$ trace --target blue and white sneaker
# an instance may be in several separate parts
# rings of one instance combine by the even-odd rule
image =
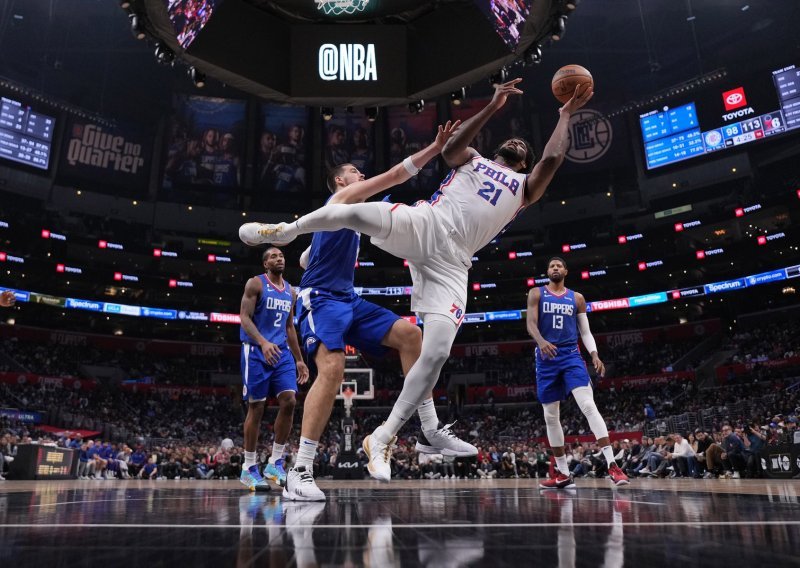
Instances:
[[[260,491],[264,492],[272,490],[267,481],[267,480],[262,477],[258,470],[258,465],[254,465],[245,470],[243,469],[240,476],[240,482],[247,487],[251,491]]]
[[[266,478],[274,482],[280,486],[285,488],[286,482],[286,472],[284,468],[284,459],[280,458],[273,463],[268,463],[264,473]]]

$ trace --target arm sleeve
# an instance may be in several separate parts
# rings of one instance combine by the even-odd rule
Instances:
[[[309,245],[303,252],[300,257],[299,262],[300,265],[304,270],[307,269],[311,250],[311,248]]]
[[[598,351],[597,348],[596,343],[591,333],[587,313],[579,313],[577,316],[577,320],[578,330],[585,347],[590,354]]]

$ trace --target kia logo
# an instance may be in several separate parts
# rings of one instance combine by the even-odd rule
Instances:
[[[744,96],[740,93],[736,92],[731,94],[726,98],[726,100],[727,104],[732,105],[736,105],[742,102]]]

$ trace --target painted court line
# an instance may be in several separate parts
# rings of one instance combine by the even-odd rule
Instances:
[[[472,528],[545,528],[576,527],[612,527],[616,526],[635,527],[663,527],[674,526],[697,527],[730,526],[753,526],[753,521],[665,521],[661,522],[602,522],[548,523],[468,523],[450,524],[446,523],[408,524],[392,524],[391,529],[416,529],[429,528],[433,529]],[[9,528],[40,528],[55,529],[78,528],[130,529],[230,529],[253,528],[253,524],[232,524],[220,525],[198,524],[39,524],[0,524],[0,529]],[[285,528],[298,528],[320,530],[365,529],[374,528],[373,524],[336,524],[330,525],[308,524],[293,524],[291,525],[273,525]],[[800,520],[785,520],[783,521],[758,521],[758,526],[800,526]]]

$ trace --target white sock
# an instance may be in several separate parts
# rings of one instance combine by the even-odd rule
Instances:
[[[400,429],[409,419],[417,407],[417,404],[398,398],[395,403],[385,423],[373,432],[373,436],[382,443],[388,443],[397,433]]]
[[[301,436],[295,467],[305,466],[309,470],[313,470],[313,464],[317,451],[318,442]]]
[[[565,455],[555,457],[556,465],[556,469],[565,475],[569,475],[570,474],[568,466],[567,459]]]
[[[615,464],[614,453],[613,455],[612,447],[609,445],[602,448],[601,449],[609,467]]]
[[[285,448],[285,444],[281,444],[273,443],[272,454],[270,458],[268,463],[273,464],[279,459],[282,459]]]
[[[256,464],[256,452],[254,451],[250,452],[246,451],[244,453],[244,458],[243,469],[246,470],[250,467]]]
[[[418,414],[421,421],[421,427],[423,432],[438,430],[438,426],[439,422],[434,403],[433,398],[427,398],[418,408]]]

